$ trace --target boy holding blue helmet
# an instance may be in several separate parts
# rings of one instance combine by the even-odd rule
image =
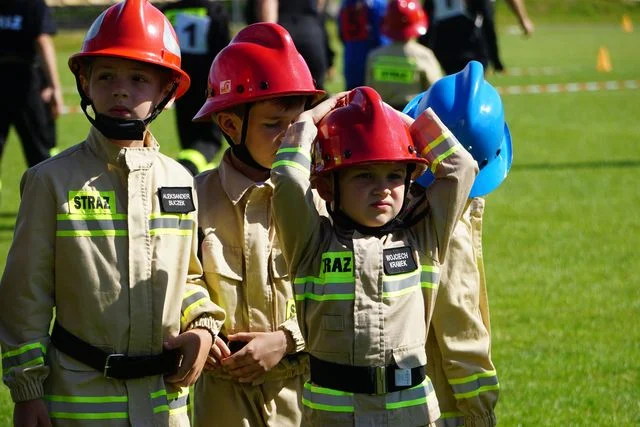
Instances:
[[[480,170],[474,182],[466,210],[454,230],[446,259],[441,268],[441,286],[437,296],[433,320],[427,342],[428,361],[427,371],[434,384],[442,414],[437,424],[443,426],[492,426],[496,424],[494,410],[499,394],[499,383],[491,356],[490,327],[481,238],[485,195],[496,189],[507,176],[512,160],[511,136],[505,122],[502,103],[496,90],[484,80],[484,70],[480,63],[472,60],[463,71],[443,78],[430,89],[414,98],[404,109],[407,114],[416,118],[427,108],[432,108],[478,163]],[[418,178],[418,192],[424,192],[419,188],[430,186],[434,176],[428,172]]]

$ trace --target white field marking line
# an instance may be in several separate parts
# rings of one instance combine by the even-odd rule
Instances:
[[[636,89],[640,88],[640,80],[624,80],[622,81],[605,81],[577,82],[554,84],[541,84],[501,86],[495,88],[499,93],[503,95],[538,94],[551,93],[566,93],[606,91],[615,90]]]

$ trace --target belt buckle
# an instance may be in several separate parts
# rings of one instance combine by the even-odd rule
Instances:
[[[103,372],[103,374],[105,378],[113,379],[114,378],[110,376],[110,369],[114,367],[111,363],[121,359],[123,359],[127,356],[121,353],[115,353],[107,355]]]
[[[375,368],[375,394],[378,395],[386,394],[387,390],[386,366],[379,366]]]

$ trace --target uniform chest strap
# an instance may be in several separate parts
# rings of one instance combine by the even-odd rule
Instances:
[[[380,367],[344,365],[325,361],[310,355],[310,372],[311,382],[319,386],[347,392],[379,395],[402,390],[421,384],[426,378],[425,365],[409,369],[402,369],[395,364]]]
[[[141,356],[129,356],[115,353],[111,354],[82,340],[65,329],[56,320],[51,336],[51,341],[58,350],[104,374],[105,377],[121,380],[140,378],[148,376],[171,374],[176,371],[180,363],[181,355],[177,350],[167,351],[157,355]]]

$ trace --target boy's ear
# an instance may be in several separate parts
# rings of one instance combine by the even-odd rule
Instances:
[[[312,181],[312,186],[315,187],[318,193],[325,201],[330,202],[334,202],[333,179],[333,173],[328,175],[319,175],[313,176]]]
[[[214,119],[217,123],[221,130],[233,140],[233,142],[239,141],[242,128],[242,120],[236,114],[229,112],[223,111],[215,114]]]

